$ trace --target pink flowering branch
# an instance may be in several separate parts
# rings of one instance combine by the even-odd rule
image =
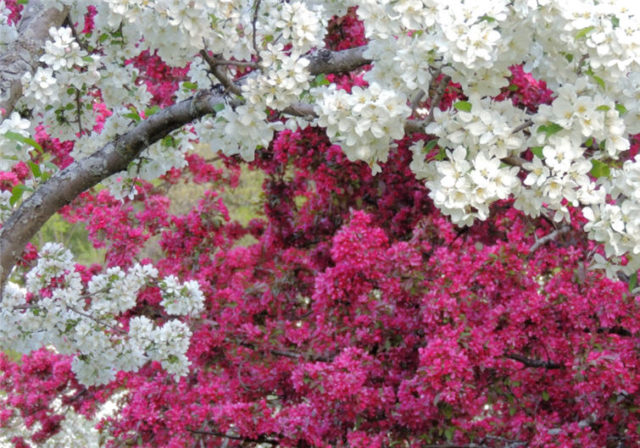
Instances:
[[[18,39],[10,43],[0,57],[0,91],[2,95],[0,99],[0,115],[8,116],[13,110],[22,93],[22,86],[21,79],[25,73],[33,73],[38,65],[39,58],[43,51],[45,41],[49,39],[49,28],[61,26],[68,14],[68,8],[61,9],[51,8],[45,9],[40,0],[31,0],[27,4],[22,14],[22,18],[18,26]]]

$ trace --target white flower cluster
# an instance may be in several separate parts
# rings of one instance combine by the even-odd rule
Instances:
[[[203,310],[204,306],[204,297],[197,282],[193,280],[188,281],[181,284],[175,276],[171,275],[163,278],[160,283],[163,299],[160,304],[165,308],[168,314],[173,315],[184,315],[195,316]]]
[[[613,100],[598,93],[589,96],[588,91],[593,91],[595,86],[587,78],[581,77],[574,83],[561,86],[556,90],[557,96],[551,105],[541,105],[535,117],[535,124],[540,125],[548,123],[555,123],[563,128],[563,134],[569,135],[571,139],[579,144],[590,138],[597,142],[603,142],[605,151],[598,153],[598,155],[616,159],[620,153],[629,149],[629,140],[625,137],[627,132],[624,119],[620,115]],[[535,134],[536,140],[532,141],[533,145],[544,141],[544,133]]]
[[[407,99],[405,95],[394,90],[383,88],[380,84],[375,83],[366,88],[355,86],[350,94],[343,90],[339,90],[333,85],[321,91],[316,104],[317,121],[318,125],[325,127],[329,137],[340,144],[350,161],[362,160],[370,164],[373,172],[379,172],[380,168],[377,162],[386,162],[391,142],[404,136],[404,128],[400,123],[410,115],[411,111],[407,104]]]
[[[69,406],[64,406],[59,398],[54,400],[51,406],[56,413],[65,414],[57,433],[38,444],[38,448],[80,447],[87,448],[99,448],[105,446],[113,437],[95,428],[99,422],[106,418],[115,416],[119,408],[118,401],[127,393],[123,391],[114,394],[108,401],[101,405],[97,405],[98,409],[95,415],[90,419],[81,414],[76,412]],[[38,423],[27,426],[25,420],[16,408],[10,419],[3,424],[2,433],[0,433],[0,448],[9,448],[15,446],[11,441],[16,437],[26,438],[40,429],[40,424]]]
[[[85,130],[91,130],[96,120],[90,105],[94,101],[94,97],[87,95],[89,88],[95,85],[100,79],[100,55],[95,54],[89,55],[76,41],[70,28],[57,28],[53,27],[48,30],[51,38],[45,44],[45,51],[39,60],[46,66],[37,68],[34,74],[27,72],[22,77],[23,95],[19,102],[32,108],[33,115],[50,129],[50,133],[61,139],[74,139],[79,130],[78,126],[80,122]]]
[[[190,339],[192,334],[190,330],[186,324],[177,320],[173,320],[166,322],[163,326],[159,327],[155,326],[148,318],[141,316],[130,319],[130,340],[134,343],[136,348],[144,350],[148,359],[160,362],[166,371],[177,378],[187,374],[190,363],[186,356],[186,352],[189,346]]]
[[[80,66],[84,65],[83,58],[87,56],[87,52],[81,49],[72,34],[71,28],[57,28],[53,27],[49,29],[49,33],[52,39],[45,43],[44,53],[40,60],[56,71],[63,69],[70,69],[76,66]]]
[[[40,257],[35,267],[26,275],[26,282],[27,290],[33,293],[39,293],[40,289],[48,286],[53,278],[64,276],[73,271],[73,256],[62,244],[47,242],[42,248],[40,252]]]
[[[263,53],[263,58],[261,65],[265,70],[257,76],[249,77],[242,87],[243,95],[251,104],[278,110],[282,110],[298,100],[304,91],[309,89],[309,82],[311,77],[307,69],[310,61],[296,54],[290,55],[283,52],[281,44],[268,48],[272,51]]]
[[[133,308],[136,304],[136,299],[137,293],[146,282],[150,279],[157,278],[158,271],[150,265],[142,265],[136,264],[126,273],[119,267],[113,267],[109,268],[102,274],[94,275],[88,284],[87,290],[91,299],[91,305],[88,312],[95,317],[106,317],[119,314]]]
[[[434,168],[429,176],[431,180],[427,181],[427,186],[431,189],[430,196],[436,205],[458,225],[471,225],[475,218],[483,220],[489,216],[489,205],[496,200],[505,199],[519,186],[517,177],[518,167],[501,167],[500,159],[484,150],[479,150],[471,159],[467,161],[467,150],[462,146],[458,146],[452,151],[447,151],[448,160],[429,165]]]
[[[28,137],[31,124],[29,120],[21,118],[17,112],[12,112],[10,116],[3,119],[0,123],[0,171],[8,171],[19,161],[28,159],[27,155],[30,148],[29,146],[5,134],[9,133],[23,137]]]
[[[27,353],[44,345],[52,345],[59,353],[75,355],[72,368],[79,382],[86,385],[103,384],[113,380],[117,371],[134,371],[150,360],[160,361],[170,375],[186,375],[189,363],[186,356],[191,334],[185,323],[172,319],[159,326],[144,316],[131,318],[128,333],[119,317],[136,306],[136,295],[149,281],[157,277],[157,270],[151,266],[135,265],[126,272],[117,267],[107,269],[104,273],[95,275],[84,290],[79,274],[73,269],[73,257],[61,244],[47,243],[42,249],[37,264],[27,275],[27,289],[22,289],[12,283],[7,284],[0,310],[0,347]],[[180,285],[175,277],[169,276],[160,283],[167,314],[196,316],[203,309],[204,297],[197,282],[191,280]],[[41,290],[46,287],[49,292],[41,295]],[[27,302],[27,293],[34,296]]]
[[[603,178],[599,180],[603,191],[607,191],[614,202],[602,200],[589,207],[583,208],[583,215],[590,221],[585,226],[585,230],[589,232],[589,237],[604,244],[605,253],[612,263],[608,263],[600,259],[597,266],[607,268],[610,272],[614,269],[631,275],[640,268],[640,157],[636,156],[634,160],[625,161],[621,169],[613,170],[610,178]],[[623,254],[628,259],[623,264],[621,258]]]
[[[265,19],[261,23],[261,32],[269,36],[279,36],[289,42],[298,54],[303,54],[316,47],[322,46],[327,22],[326,17],[323,13],[324,8],[320,5],[314,5],[310,6],[301,1],[292,1],[290,2],[270,2],[266,9]]]
[[[450,215],[453,222],[460,225],[470,225],[475,218],[487,219],[489,211],[489,205],[496,200],[503,199],[519,192],[520,183],[517,177],[518,168],[502,164],[500,160],[519,153],[523,149],[524,140],[518,133],[514,134],[513,129],[525,121],[525,114],[507,102],[495,104],[486,99],[472,98],[467,102],[461,102],[458,106],[462,110],[452,109],[443,113],[438,109],[434,109],[434,121],[427,126],[426,132],[439,136],[439,145],[443,148],[453,148],[446,152],[447,160],[425,165],[421,142],[413,146],[414,159],[411,168],[420,173],[420,177],[428,179],[427,185],[430,189],[430,195],[436,204],[445,214]]]
[[[281,122],[266,122],[267,115],[264,107],[252,104],[246,104],[235,108],[227,107],[218,113],[215,118],[207,117],[195,124],[195,129],[201,140],[208,142],[216,150],[220,150],[226,155],[230,156],[238,154],[246,161],[253,161],[255,157],[255,151],[257,147],[267,147],[273,137],[273,132],[284,128]]]

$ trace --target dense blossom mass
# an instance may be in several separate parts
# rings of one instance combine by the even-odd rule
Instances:
[[[626,447],[640,444],[640,302],[636,299],[640,253],[640,8],[634,1],[548,0],[415,1],[141,0],[0,0],[0,350],[0,442],[13,446],[280,447]],[[54,213],[63,221],[85,227],[91,244],[105,255],[102,264],[82,265],[63,240],[36,244],[35,234]],[[233,190],[246,170],[262,173],[262,212],[245,224],[231,218],[223,193]],[[204,193],[179,211],[171,190],[187,184]]]

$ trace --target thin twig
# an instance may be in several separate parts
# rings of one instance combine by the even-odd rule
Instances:
[[[72,35],[80,47],[88,53],[91,53],[89,49],[84,42],[80,40],[79,35],[76,30],[75,26],[71,20],[71,18],[68,14],[63,23],[63,25],[66,25],[71,29]]]
[[[279,443],[277,440],[271,439],[261,435],[260,437],[254,438],[245,437],[226,434],[214,431],[197,430],[193,429],[186,429],[190,432],[195,434],[206,435],[215,437],[226,438],[232,440],[254,443],[265,443],[274,446],[278,445]]]
[[[441,80],[435,92],[434,96],[431,100],[430,109],[428,117],[427,117],[425,125],[431,123],[434,118],[434,111],[436,107],[438,107],[444,95],[446,89],[448,85],[451,80],[451,76],[445,75]]]
[[[239,67],[241,67],[258,68],[259,66],[256,62],[238,61],[227,60],[221,59],[212,59],[213,63],[217,66],[224,65],[231,65]]]
[[[83,132],[81,113],[81,109],[80,94],[79,90],[76,88],[75,94],[75,98],[77,113],[77,121],[79,129],[79,133],[82,134]]]
[[[293,359],[301,359],[309,361],[331,362],[333,358],[321,355],[317,355],[313,354],[308,355],[295,352],[288,351],[275,349],[268,349],[267,351],[273,355],[285,357]],[[238,342],[238,344],[246,348],[257,351],[260,349],[253,344],[245,342]]]
[[[563,364],[555,363],[551,361],[546,361],[537,359],[533,359],[514,353],[505,353],[505,357],[519,362],[528,367],[538,368],[553,369],[562,369],[565,367]]]
[[[511,133],[514,134],[515,134],[525,129],[526,129],[532,125],[533,125],[533,121],[531,120],[526,120],[525,122],[513,129]]]
[[[253,48],[257,58],[257,61],[260,62],[261,61],[261,57],[257,47],[257,31],[256,33],[258,15],[260,6],[261,0],[256,0],[254,6],[252,21],[252,42]]]
[[[425,95],[425,93],[421,88],[414,96],[411,101],[411,105],[412,115],[416,113],[415,112],[419,104]]]
[[[200,50],[200,54],[210,67],[211,72],[218,81],[223,85],[226,90],[231,92],[237,95],[241,95],[241,89],[227,77],[225,73],[221,69],[217,63],[216,59],[209,55],[207,49]]]
[[[560,235],[566,233],[570,230],[570,226],[565,226],[552,232],[537,240],[531,247],[529,251],[529,255],[533,254],[537,250],[542,246],[548,242],[553,240]]]

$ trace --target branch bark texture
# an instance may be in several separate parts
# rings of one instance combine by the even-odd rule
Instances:
[[[54,8],[44,9],[41,0],[30,0],[23,11],[22,18],[18,26],[19,38],[7,46],[0,56],[0,109],[4,110],[4,116],[8,116],[13,110],[22,93],[21,77],[28,72],[33,74],[38,64],[39,58],[43,52],[44,43],[49,39],[49,28],[61,26],[68,14],[68,8],[59,9]]]

